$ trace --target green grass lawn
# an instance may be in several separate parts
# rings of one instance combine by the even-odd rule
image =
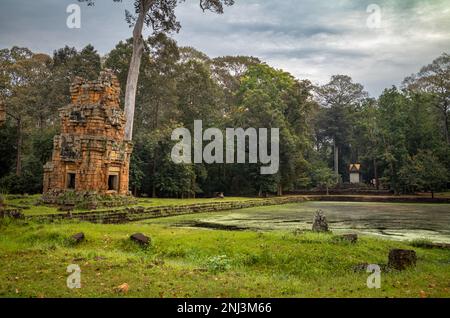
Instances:
[[[450,250],[444,250],[415,248],[403,242],[362,237],[356,245],[335,241],[332,234],[296,233],[289,231],[258,232],[254,231],[224,231],[174,227],[165,222],[157,223],[144,222],[121,225],[108,225],[70,222],[47,224],[24,223],[17,221],[13,223],[3,220],[0,229],[0,297],[336,297],[419,297],[421,293],[429,297],[450,297]],[[365,272],[354,272],[353,267],[361,263],[386,264],[388,252],[392,248],[416,249],[418,256],[418,267],[402,272],[382,272],[382,289],[368,289],[365,283],[369,274]],[[82,289],[67,289],[66,280],[69,274],[65,270],[70,263],[80,265]],[[144,249],[129,240],[129,235],[137,232],[145,233],[152,238],[151,248]],[[75,246],[66,238],[81,231],[86,234],[87,241]],[[116,287],[124,283],[129,284],[129,291],[126,295],[116,291]]]

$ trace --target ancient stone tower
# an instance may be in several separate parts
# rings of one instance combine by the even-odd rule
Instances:
[[[125,195],[129,194],[129,166],[132,149],[132,143],[124,140],[125,116],[119,105],[120,88],[117,78],[109,71],[103,71],[97,81],[86,81],[78,77],[70,87],[71,103],[60,109],[61,134],[54,137],[52,160],[44,166],[44,194],[59,193],[69,190],[74,190],[78,192],[90,191],[102,194],[116,194]]]

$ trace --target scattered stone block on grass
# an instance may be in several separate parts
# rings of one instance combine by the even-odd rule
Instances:
[[[344,235],[339,235],[337,238],[341,241],[345,241],[350,243],[352,244],[356,244],[358,240],[358,235],[356,234],[342,234]]]
[[[138,233],[131,235],[130,239],[135,242],[141,245],[142,246],[148,246],[150,243],[150,238],[141,233]]]
[[[315,215],[314,218],[312,229],[312,231],[317,232],[328,232],[329,230],[328,224],[325,216],[321,210],[318,210]]]
[[[394,249],[389,252],[388,263],[388,267],[398,270],[404,270],[410,267],[415,267],[416,265],[417,259],[416,252],[413,250]]]
[[[431,246],[431,248],[444,249],[450,249],[450,244],[446,243],[432,243]]]
[[[80,243],[85,240],[85,236],[83,232],[81,232],[76,234],[71,237],[73,241],[77,244]]]
[[[368,266],[370,265],[367,263],[359,263],[361,264],[354,265],[352,268],[354,272],[359,272],[366,271]]]
[[[433,248],[440,249],[450,249],[450,244],[446,243],[442,243],[426,242],[422,242],[418,241],[420,242],[414,242],[411,244],[413,247],[431,249],[435,249]]]

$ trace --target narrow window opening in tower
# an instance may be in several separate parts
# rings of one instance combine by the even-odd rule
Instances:
[[[108,190],[111,191],[118,191],[118,175],[109,175],[108,178]]]
[[[69,189],[75,189],[76,183],[75,185],[76,174],[74,173],[68,173],[67,175],[66,188]]]

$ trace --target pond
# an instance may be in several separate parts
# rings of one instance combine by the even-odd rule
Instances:
[[[251,208],[226,212],[197,214],[166,219],[165,220],[175,226],[231,230],[292,230],[296,229],[307,230],[311,229],[313,217],[317,210],[322,210],[326,216],[331,230],[336,233],[355,233],[372,235],[401,240],[428,239],[437,242],[450,243],[450,204],[416,204],[341,202],[306,202],[296,204]]]

